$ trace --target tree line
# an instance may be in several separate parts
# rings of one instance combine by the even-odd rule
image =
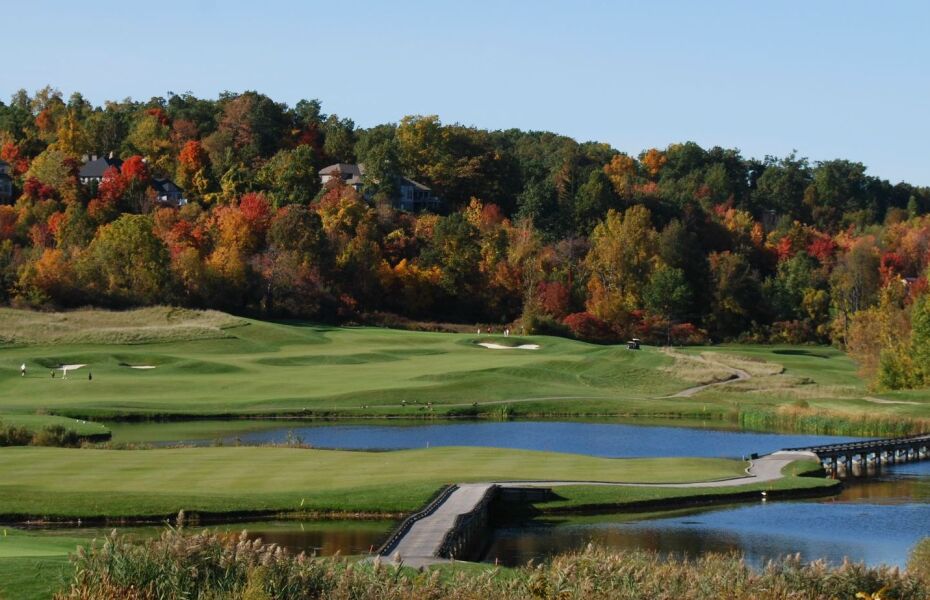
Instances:
[[[551,132],[485,129],[441,122],[437,116],[407,116],[398,122],[360,129],[351,119],[325,113],[317,100],[302,100],[292,107],[253,91],[204,99],[187,94],[93,105],[76,92],[66,99],[56,89],[46,88],[31,95],[21,90],[0,106],[0,159],[9,164],[15,192],[9,205],[0,206],[0,302],[29,307],[130,306],[167,303],[273,317],[296,317],[338,322],[375,322],[393,315],[416,320],[521,325],[527,330],[608,342],[635,336],[667,344],[726,340],[834,343],[850,350],[874,379],[887,387],[915,387],[930,383],[930,318],[926,278],[930,247],[930,189],[871,177],[861,163],[840,159],[814,163],[800,156],[744,158],[738,150],[681,143],[631,156],[602,143],[577,141]],[[403,212],[392,207],[400,175],[428,185],[443,201],[441,214]],[[365,164],[364,187],[359,190],[336,179],[323,186],[317,171],[334,162]],[[83,184],[76,177],[84,156],[112,153],[124,159],[98,182]],[[189,202],[181,207],[159,204],[148,184],[152,177],[170,178],[180,186]]]

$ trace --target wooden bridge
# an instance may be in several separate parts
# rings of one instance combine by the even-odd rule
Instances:
[[[930,459],[930,433],[920,435],[879,439],[787,449],[794,452],[810,452],[816,454],[826,469],[831,475],[840,477],[872,475],[883,466]]]

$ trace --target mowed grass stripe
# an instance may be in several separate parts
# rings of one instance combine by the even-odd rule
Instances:
[[[217,512],[261,510],[297,510],[303,500],[307,509],[384,512],[414,510],[443,484],[470,481],[525,479],[547,480],[556,479],[654,483],[696,481],[741,476],[745,463],[723,459],[608,459],[566,454],[483,448],[441,448],[375,453],[256,447],[196,448],[135,451],[79,450],[29,447],[0,449],[0,514],[52,516],[137,516],[169,514],[181,509]]]

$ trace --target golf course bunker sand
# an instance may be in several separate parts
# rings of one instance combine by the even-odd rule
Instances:
[[[157,367],[153,365],[125,365],[130,368],[135,369],[145,370],[154,369]]]
[[[76,370],[81,368],[87,366],[86,364],[67,364],[59,366],[59,369],[66,373],[69,371]]]
[[[513,349],[530,350],[536,350],[540,349],[540,345],[536,344],[524,344],[516,346],[511,346],[487,342],[482,342],[477,344],[488,349],[499,350]]]

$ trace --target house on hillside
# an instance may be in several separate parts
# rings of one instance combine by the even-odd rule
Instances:
[[[418,212],[423,210],[436,211],[441,207],[443,201],[434,195],[430,187],[400,175],[397,182],[398,196],[392,199],[392,206],[397,209],[414,212]],[[319,175],[324,186],[335,178],[340,178],[345,184],[351,186],[362,194],[365,175],[365,169],[363,164],[336,163],[320,170]]]
[[[79,179],[82,184],[87,185],[94,183],[98,184],[102,181],[107,170],[111,167],[118,169],[122,168],[122,161],[111,152],[105,157],[93,155],[84,157],[84,163],[79,172]],[[168,178],[151,177],[149,187],[154,198],[160,204],[177,207],[187,204],[187,200],[183,197],[183,190]]]
[[[4,161],[0,161],[0,203],[6,203],[12,201],[13,191],[13,180],[11,176],[10,165]]]
[[[337,163],[327,166],[319,171],[321,181],[324,186],[333,179],[340,178],[345,184],[355,188],[358,192],[362,192],[362,178],[364,174],[364,165],[360,164]]]
[[[101,156],[93,155],[84,157],[84,163],[79,171],[79,179],[82,184],[87,185],[91,183],[100,183],[102,180],[107,169],[110,167],[120,168],[122,164],[121,160],[115,156],[111,151],[108,156]]]
[[[171,206],[179,207],[187,204],[187,200],[183,196],[183,192],[177,185],[167,178],[155,178],[153,177],[150,184],[153,191],[158,202]]]

